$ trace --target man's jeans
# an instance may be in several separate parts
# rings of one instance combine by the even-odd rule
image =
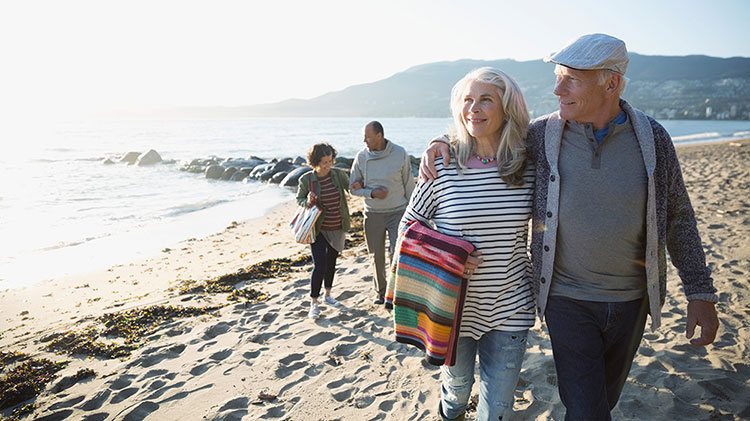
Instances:
[[[469,337],[460,337],[456,352],[456,363],[453,367],[441,366],[441,376],[442,382],[440,407],[444,418],[456,419],[465,413],[474,380],[476,355],[479,354],[480,377],[480,389],[476,420],[501,420],[512,413],[514,394],[527,344],[526,339],[528,331],[508,332],[494,330],[486,333],[477,341]]]
[[[566,420],[610,420],[610,411],[617,403],[643,334],[648,306],[647,298],[626,302],[597,302],[577,300],[559,296],[549,296],[545,317],[550,336],[558,380],[558,386],[561,399],[566,408]]]

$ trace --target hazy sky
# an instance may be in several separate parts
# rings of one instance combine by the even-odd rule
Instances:
[[[308,98],[352,85],[379,80],[418,64],[465,58],[534,60],[562,46],[567,40],[587,32],[606,32],[624,39],[630,51],[652,55],[702,54],[721,57],[750,56],[750,0],[685,1],[667,0],[631,0],[619,3],[596,0],[522,1],[381,0],[377,1],[292,0],[240,1],[58,1],[11,0],[0,3],[0,113],[6,118],[28,113],[61,115],[83,111],[128,109],[139,110],[177,106],[235,106],[279,101],[288,98]]]

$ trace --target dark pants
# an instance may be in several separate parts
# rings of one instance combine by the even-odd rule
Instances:
[[[315,242],[311,244],[311,251],[314,264],[311,280],[311,297],[315,298],[319,297],[322,283],[325,282],[325,288],[330,289],[332,285],[336,267],[336,261],[339,254],[326,240],[324,236],[319,233],[316,238]]]
[[[566,420],[610,420],[610,411],[617,403],[644,331],[648,305],[647,298],[626,302],[597,302],[577,300],[558,296],[549,296],[545,317],[549,332],[558,379],[558,386],[561,399],[566,408]]]

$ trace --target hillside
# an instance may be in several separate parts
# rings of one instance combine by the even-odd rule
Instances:
[[[191,108],[178,111],[189,115],[236,117],[443,117],[449,115],[449,96],[452,85],[469,71],[478,67],[489,66],[501,69],[514,77],[522,88],[532,116],[545,114],[557,108],[556,98],[552,93],[554,85],[553,65],[539,60],[521,62],[508,59],[488,61],[466,59],[449,62],[437,62],[415,66],[383,80],[354,86],[307,100],[293,99],[271,104],[226,108]],[[658,118],[687,118],[691,119],[712,118],[750,119],[750,58],[736,57],[727,59],[704,56],[648,56],[632,53],[627,76],[630,81],[623,98]]]

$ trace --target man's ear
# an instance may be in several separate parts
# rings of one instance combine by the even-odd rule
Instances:
[[[606,90],[608,95],[617,95],[620,85],[623,81],[622,79],[622,75],[615,73],[613,73],[610,77],[606,84]]]

